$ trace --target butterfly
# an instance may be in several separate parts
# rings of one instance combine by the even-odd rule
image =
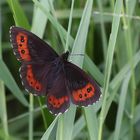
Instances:
[[[52,114],[56,115],[60,113],[64,113],[69,107],[71,102],[76,105],[81,106],[88,106],[94,103],[99,100],[101,93],[100,87],[98,85],[92,78],[81,69],[77,66],[68,61],[69,53],[68,51],[59,56],[50,46],[50,45],[45,42],[34,34],[20,27],[12,26],[10,29],[10,40],[12,45],[13,51],[17,59],[21,62],[21,66],[19,70],[20,75],[22,83],[25,88],[25,90],[34,95],[41,96],[46,96],[46,101],[47,107]]]

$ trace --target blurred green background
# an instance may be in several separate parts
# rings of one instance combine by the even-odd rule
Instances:
[[[67,140],[139,140],[140,136],[140,51],[139,38],[140,36],[140,2],[136,0],[72,0],[68,1],[62,0],[0,0],[0,140]],[[16,59],[13,53],[9,39],[9,28],[13,25],[19,26],[32,31],[41,38],[46,41],[60,54],[69,49],[72,54],[84,54],[84,57],[80,55],[74,55],[70,57],[70,60],[77,65],[82,68],[94,78],[98,82],[101,87],[102,93],[102,97],[100,101],[94,105],[86,108],[71,106],[68,112],[56,117],[49,113],[48,109],[45,106],[45,102],[43,97],[34,97],[25,91],[21,83],[18,70],[21,64]]]

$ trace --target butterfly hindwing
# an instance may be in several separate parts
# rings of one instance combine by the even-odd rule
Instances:
[[[63,72],[61,70],[57,76],[53,78],[53,83],[52,87],[49,91],[47,97],[47,106],[51,113],[55,114],[56,115],[60,113],[64,113],[69,107],[70,106],[70,102],[69,91],[66,84],[66,80]]]
[[[39,95],[45,95],[47,91],[47,80],[49,80],[45,77],[47,77],[47,73],[46,68],[47,66],[47,70],[49,70],[49,66],[48,68],[47,65],[43,64],[36,64],[36,63],[34,64],[30,63],[32,64],[27,64],[23,63],[19,71],[20,73],[20,75],[22,82],[23,85],[27,91],[34,94],[35,95],[41,96]]]
[[[72,102],[77,105],[82,106],[87,106],[92,104],[99,100],[101,93],[99,86],[97,85],[95,81],[88,76],[85,72],[75,65],[69,62],[67,62],[65,66],[66,73],[66,77],[68,85],[70,92]]]
[[[41,62],[48,62],[53,60],[57,57],[58,57],[57,53],[46,43],[34,34],[22,28],[13,26],[10,29],[10,39],[13,46],[13,49],[14,53],[19,61],[26,62],[32,61]]]

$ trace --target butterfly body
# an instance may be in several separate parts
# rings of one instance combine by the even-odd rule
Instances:
[[[69,62],[68,61],[69,52],[68,51],[59,56],[50,46],[34,34],[22,28],[18,27],[10,27],[10,36],[11,42],[13,46],[13,51],[17,58],[21,63],[20,73],[22,82],[26,90],[31,93],[38,96],[42,96],[42,95],[46,97],[46,103],[49,110],[54,114],[64,113],[69,107],[71,102],[74,104],[81,106],[87,106],[92,104],[99,100],[101,93],[100,89],[96,82],[89,76],[85,72],[75,65]]]

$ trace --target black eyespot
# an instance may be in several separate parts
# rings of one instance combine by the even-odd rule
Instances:
[[[82,94],[79,94],[79,98],[82,98]]]
[[[21,50],[21,53],[24,54],[25,52],[25,50]]]
[[[23,44],[19,44],[20,48],[22,45]]]
[[[92,92],[92,87],[88,87],[90,88],[87,88],[87,89],[88,94],[91,90]]]
[[[87,94],[85,92],[84,96],[87,97]]]
[[[21,42],[24,42],[24,39],[21,39]]]

